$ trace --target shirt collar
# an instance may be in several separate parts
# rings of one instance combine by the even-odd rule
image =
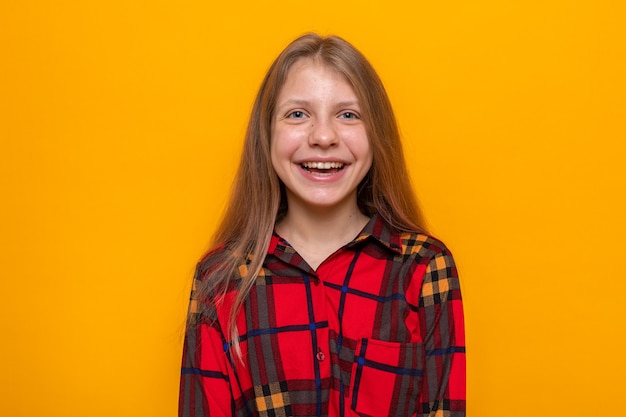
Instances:
[[[402,253],[402,241],[401,234],[393,228],[378,214],[374,214],[365,226],[353,241],[347,244],[346,247],[352,247],[371,238],[376,240],[389,249],[400,254]],[[268,250],[268,254],[272,254],[278,256],[285,254],[291,255],[296,253],[292,246],[275,232],[273,233]]]
[[[402,254],[402,241],[401,234],[392,227],[376,212],[370,219],[366,225],[356,238],[348,246],[356,245],[359,242],[363,242],[369,238],[373,238],[389,249],[398,253]]]

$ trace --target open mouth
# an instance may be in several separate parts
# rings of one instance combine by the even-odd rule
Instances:
[[[335,162],[305,162],[300,165],[305,171],[313,173],[324,174],[330,174],[335,173],[341,171],[344,167],[345,163]]]

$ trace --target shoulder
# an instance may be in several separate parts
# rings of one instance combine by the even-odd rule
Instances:
[[[189,323],[216,325],[219,317],[224,315],[232,303],[232,298],[238,287],[239,281],[239,264],[246,265],[245,261],[236,257],[233,250],[227,245],[219,245],[206,252],[197,263],[193,281],[190,302]]]
[[[461,300],[460,287],[457,268],[451,252],[442,241],[430,235],[422,233],[401,233],[403,257],[414,263],[416,272],[419,279],[413,283],[420,287],[419,294],[419,306],[432,306],[446,301]]]
[[[420,233],[402,233],[401,236],[403,258],[407,261],[413,263],[422,276],[425,282],[430,281],[436,281],[444,279],[457,279],[458,275],[456,264],[449,248],[440,240],[431,235]]]
[[[402,255],[422,260],[430,260],[437,257],[446,256],[452,257],[452,255],[448,247],[440,240],[431,235],[419,232],[403,232],[398,235],[400,235]]]
[[[221,245],[211,249],[202,256],[196,265],[194,280],[194,284],[196,285],[206,281],[211,274],[223,267],[227,258],[227,251],[225,245]]]
[[[210,278],[212,275],[227,272],[231,272],[233,276],[227,278],[230,280],[240,278],[239,272],[247,266],[250,262],[250,257],[239,254],[233,249],[233,245],[221,244],[206,252],[198,262],[196,268],[195,279],[202,282]]]
[[[246,265],[246,260],[242,257],[237,257],[232,249],[227,245],[220,245],[213,248],[203,255],[196,265],[192,287],[192,299],[200,303],[210,305],[214,304],[228,293],[238,288],[240,272]]]
[[[357,241],[366,241],[369,237],[373,238],[390,250],[398,254],[406,261],[415,260],[421,263],[440,255],[447,255],[451,256],[448,248],[441,240],[425,232],[419,231],[402,230],[392,221],[387,220],[381,214],[375,214],[366,226],[360,236],[357,237]]]

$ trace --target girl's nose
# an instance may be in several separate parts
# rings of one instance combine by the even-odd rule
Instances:
[[[334,127],[331,122],[317,120],[312,122],[311,131],[309,138],[309,142],[310,146],[318,146],[324,148],[335,146],[337,143],[337,134]]]

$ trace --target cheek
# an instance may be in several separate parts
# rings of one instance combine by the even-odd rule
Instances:
[[[271,163],[275,173],[280,177],[282,172],[281,167],[281,158],[279,152],[278,154],[279,150],[272,142],[271,150],[270,148],[270,153]]]
[[[364,162],[364,171],[368,171],[372,168],[374,158],[372,146],[367,138],[361,142],[361,146],[359,149],[360,156]]]
[[[362,131],[353,132],[353,134],[350,138],[352,148],[356,154],[363,159],[371,162],[373,153],[371,144],[364,130]]]
[[[373,164],[373,155],[370,150],[369,156],[368,156],[367,169],[370,170]]]
[[[270,144],[270,153],[272,162],[275,166],[278,163],[281,157],[284,153],[284,141],[282,141],[280,137],[272,136]]]
[[[285,172],[293,154],[292,148],[288,139],[278,131],[273,131],[270,143],[270,152],[271,162],[275,172],[281,177]]]
[[[282,159],[291,157],[298,148],[301,141],[297,132],[290,130],[281,130],[279,129],[272,132],[271,142],[270,142],[272,158],[280,158]]]
[[[280,152],[280,150],[282,143],[280,132],[276,128],[272,128],[270,134],[270,154],[272,159],[272,163],[275,163],[275,159]]]

